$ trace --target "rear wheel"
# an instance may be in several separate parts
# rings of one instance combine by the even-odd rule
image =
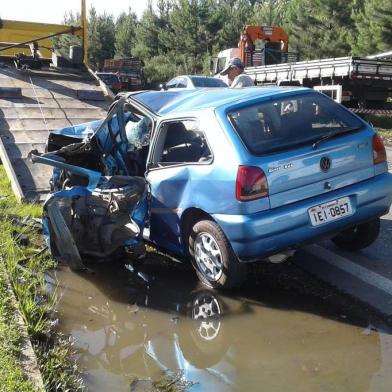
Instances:
[[[362,249],[367,247],[371,245],[378,237],[380,229],[380,219],[378,218],[360,225],[355,226],[352,228],[345,230],[336,236],[332,238],[332,241],[340,248],[345,250],[354,251]]]
[[[203,220],[196,223],[192,229],[189,238],[189,251],[192,261],[192,263],[201,282],[209,287],[227,289],[240,287],[246,277],[246,265],[239,262],[222,230],[215,222],[207,220]]]

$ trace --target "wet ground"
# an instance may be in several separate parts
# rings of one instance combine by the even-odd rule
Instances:
[[[392,388],[392,212],[382,218],[380,237],[374,244],[361,252],[351,253],[340,251],[328,241],[299,252],[293,260],[282,265],[258,264],[244,288],[234,293],[225,293],[209,290],[199,284],[192,269],[151,252],[145,263],[135,273],[120,263],[95,265],[90,273],[76,274],[62,266],[52,277],[58,284],[59,301],[58,305],[59,329],[74,337],[78,358],[89,391],[133,391],[144,385],[133,380],[158,380],[164,374],[182,370],[186,379],[196,383],[188,391],[244,391],[359,392],[363,391],[390,392]],[[392,149],[388,149],[388,156],[392,163]]]
[[[60,298],[58,308],[61,330],[75,337],[79,365],[83,369],[85,382],[90,391],[130,391],[133,378],[158,380],[164,372],[182,369],[186,379],[196,383],[189,391],[354,391],[390,391],[392,383],[392,331],[366,307],[349,297],[341,294],[304,271],[293,262],[281,265],[260,265],[242,290],[236,293],[219,293],[200,286],[192,270],[151,253],[146,264],[136,274],[120,264],[95,266],[93,272],[76,275],[65,268],[56,273]]]

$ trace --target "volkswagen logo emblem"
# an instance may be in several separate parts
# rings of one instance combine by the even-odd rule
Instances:
[[[330,169],[331,165],[331,160],[327,157],[322,157],[320,161],[320,167],[323,172],[327,172]]]

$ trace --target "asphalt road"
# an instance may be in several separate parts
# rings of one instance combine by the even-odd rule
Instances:
[[[354,298],[375,311],[387,321],[392,324],[392,209],[388,214],[382,217],[380,237],[370,247],[358,252],[347,252],[340,250],[329,241],[307,247],[295,260],[296,264],[308,272]],[[387,147],[387,152],[389,168],[392,173],[392,147]]]

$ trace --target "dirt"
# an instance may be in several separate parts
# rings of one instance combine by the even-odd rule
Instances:
[[[366,309],[309,276],[292,263],[280,265],[258,265],[254,270],[254,277],[248,280],[243,289],[234,293],[226,293],[209,290],[199,284],[190,268],[150,253],[146,263],[136,273],[118,263],[95,265],[90,273],[76,274],[63,267],[57,273],[59,299],[58,308],[59,328],[75,338],[79,365],[83,368],[85,383],[90,391],[129,391],[133,380],[158,380],[164,373],[182,370],[184,379],[195,383],[189,391],[337,391],[387,391],[392,382],[392,339],[389,331]]]

